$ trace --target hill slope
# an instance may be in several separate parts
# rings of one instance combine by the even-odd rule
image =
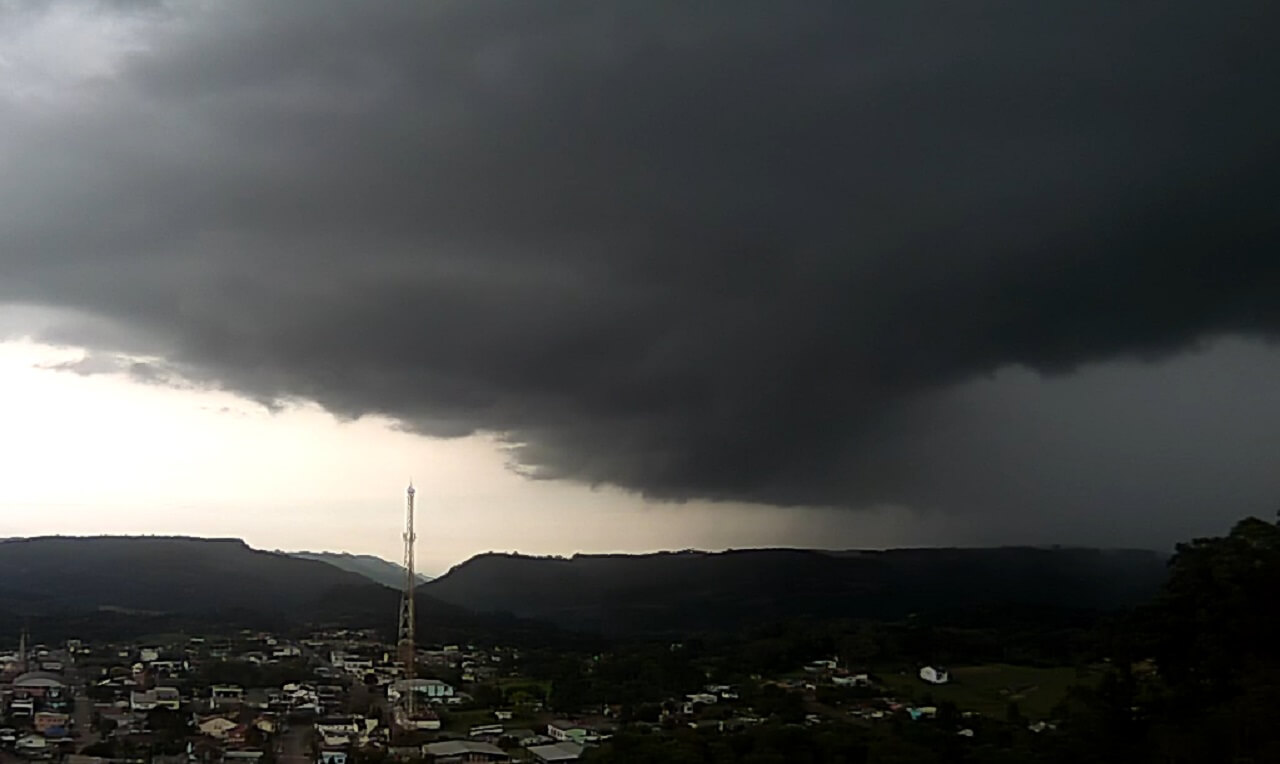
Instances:
[[[997,548],[993,549],[933,549],[843,552],[773,549],[718,553],[686,552],[645,555],[580,555],[567,559],[498,554],[478,555],[422,588],[431,596],[477,610],[509,612],[518,616],[547,620],[565,627],[615,633],[647,633],[732,629],[764,621],[794,617],[901,618],[911,613],[952,614],[980,608],[1029,607],[1104,610],[1140,603],[1153,596],[1166,574],[1166,557],[1153,552],[1074,549]]]
[[[234,609],[299,613],[322,598],[329,590],[339,586],[369,585],[365,578],[327,564],[253,549],[239,539],[207,539],[176,537],[101,537],[50,537],[0,540],[0,610],[32,614],[110,609],[147,612],[194,613]]]
[[[317,552],[301,551],[285,553],[292,557],[326,563],[343,570],[361,575],[370,580],[398,590],[402,587],[404,579],[404,567],[400,565],[372,555],[352,554],[341,552]],[[432,578],[419,573],[416,577],[419,584],[429,582]]]
[[[0,634],[13,634],[26,625],[38,639],[56,640],[67,636],[113,638],[195,629],[215,632],[249,628],[291,629],[309,624],[334,624],[381,629],[389,639],[394,637],[399,611],[400,592],[324,562],[253,549],[240,540],[179,537],[51,537],[0,540]],[[416,595],[419,641],[502,641],[536,644],[572,639],[550,626],[505,616],[481,614],[430,598],[419,589]]]

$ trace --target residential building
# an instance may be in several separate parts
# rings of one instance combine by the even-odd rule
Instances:
[[[433,764],[465,764],[495,762],[510,762],[510,756],[502,749],[489,743],[474,741],[453,740],[425,744],[422,750],[428,761]]]
[[[64,689],[65,685],[60,676],[51,672],[37,671],[32,671],[20,675],[13,680],[12,687],[15,695],[24,695],[30,697],[43,697],[47,695],[59,693]]]
[[[212,706],[218,707],[232,705],[238,705],[242,702],[244,693],[243,688],[237,685],[213,685],[210,690]]]
[[[67,714],[47,711],[41,711],[34,714],[33,723],[36,730],[43,734],[54,728],[66,728],[70,717]]]
[[[199,721],[197,726],[201,733],[217,739],[225,739],[231,731],[237,727],[237,723],[224,717],[218,716],[212,716]]]
[[[552,764],[558,762],[576,761],[581,758],[584,747],[577,743],[565,741],[546,745],[530,747],[526,749],[536,762],[541,762],[545,764]]]
[[[547,726],[547,735],[556,741],[582,743],[596,742],[605,739],[610,736],[592,726],[561,719],[550,722]]]

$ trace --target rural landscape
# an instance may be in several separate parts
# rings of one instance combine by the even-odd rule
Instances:
[[[0,764],[1280,764],[1280,0],[854,0],[0,0]]]
[[[331,764],[395,761],[458,762],[951,762],[1214,761],[1226,750],[1238,760],[1273,761],[1280,742],[1265,710],[1280,690],[1271,646],[1280,634],[1270,599],[1280,581],[1280,528],[1248,518],[1226,535],[1182,544],[1171,560],[1152,552],[1017,548],[901,550],[841,553],[787,550],[550,558],[484,554],[414,588],[419,630],[410,678],[396,645],[397,590],[317,556],[257,551],[238,541],[156,537],[40,538],[0,541],[4,625],[13,649],[4,654],[4,723],[0,743],[8,757],[72,762],[263,762]]]

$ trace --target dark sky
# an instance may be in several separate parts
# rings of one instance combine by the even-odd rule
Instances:
[[[426,435],[501,434],[528,475],[617,486],[658,499],[707,499],[859,509],[888,504],[970,518],[975,529],[1016,527],[1104,541],[1117,525],[1161,541],[1204,518],[1228,518],[1280,508],[1280,355],[1271,344],[1280,329],[1280,4],[1268,2],[1072,2],[676,3],[344,2],[22,4],[0,10],[14,46],[0,63],[0,302],[60,308],[70,317],[38,336],[94,349],[82,372],[112,368],[118,352],[156,357],[132,372],[153,381],[182,377],[269,401],[309,398],[342,416],[383,413]]]

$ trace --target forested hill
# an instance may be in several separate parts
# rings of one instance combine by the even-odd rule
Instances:
[[[188,629],[303,628],[310,624],[337,624],[395,630],[401,593],[324,562],[253,549],[239,539],[101,536],[97,537],[49,537],[0,540],[0,633],[15,634],[25,624],[41,639],[90,636],[119,637]],[[416,598],[423,641],[467,641],[510,640],[533,643],[563,639],[553,627],[506,617],[475,614],[465,608],[435,600],[420,590]]]
[[[94,537],[46,537],[0,540],[0,610],[31,614],[109,610],[144,613],[192,613],[234,609],[293,614],[302,612],[335,587],[374,586],[363,577],[325,563],[252,549],[241,540],[151,536],[102,536]]]
[[[1150,551],[1015,547],[979,549],[915,549],[838,552],[778,549],[733,551],[721,553],[680,552],[639,555],[578,555],[568,559],[489,553],[470,559],[422,588],[431,596],[476,610],[505,612],[549,621],[565,627],[615,633],[660,633],[734,629],[766,619],[801,617],[898,618],[914,613],[957,613],[978,608],[1036,606],[1085,610],[1115,609],[1149,601],[1166,577],[1167,556]]]

